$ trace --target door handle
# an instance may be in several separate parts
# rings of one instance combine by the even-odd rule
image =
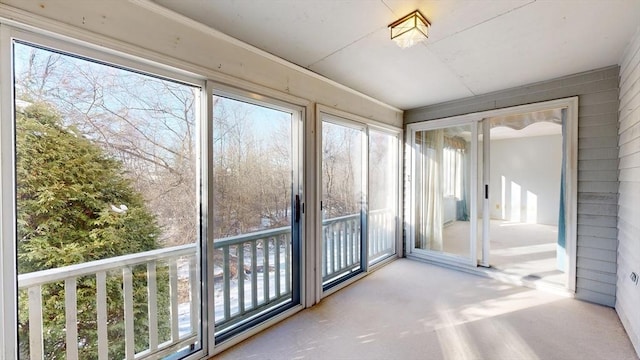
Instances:
[[[299,195],[295,195],[295,222],[299,222],[300,218],[300,199]]]
[[[488,184],[485,184],[485,199],[488,199],[489,191]]]

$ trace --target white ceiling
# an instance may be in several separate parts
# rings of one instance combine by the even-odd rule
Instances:
[[[439,0],[425,1],[403,0],[154,0],[159,4],[252,45],[403,110],[481,94],[598,68],[618,63],[627,44],[640,24],[640,0]],[[426,42],[404,50],[399,48],[389,38],[388,24],[418,8],[432,23],[430,37]]]

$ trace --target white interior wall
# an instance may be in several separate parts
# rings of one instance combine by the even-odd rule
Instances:
[[[491,140],[490,168],[491,166],[490,207],[491,218],[519,222],[526,222],[553,225],[558,225],[558,212],[562,159],[562,135],[557,135],[543,136],[496,140]],[[502,177],[504,177],[504,200],[503,197],[503,184]]]

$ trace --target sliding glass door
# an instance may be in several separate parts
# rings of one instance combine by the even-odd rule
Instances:
[[[565,99],[545,103],[418,123],[408,125],[411,165],[407,179],[409,183],[408,237],[411,243],[407,255],[448,264],[491,267],[521,281],[542,281],[571,289],[575,288],[575,246],[575,228],[567,225],[575,222],[575,160],[576,125],[568,120],[576,107],[576,99]]]
[[[95,58],[81,57],[57,48],[16,40],[12,42],[14,80],[13,87],[15,110],[12,123],[15,136],[14,152],[15,200],[15,230],[13,240],[17,262],[17,357],[28,359],[82,359],[183,357],[202,350],[201,291],[201,182],[199,148],[201,88],[196,81],[191,83],[106,63]]]
[[[477,233],[477,213],[476,209],[477,177],[476,147],[477,143],[477,123],[462,123],[464,124],[433,126],[419,128],[412,132],[412,189],[413,195],[411,241],[411,253],[436,259],[475,265],[476,261]]]
[[[398,228],[398,204],[399,182],[398,172],[399,167],[398,146],[398,134],[380,129],[369,129],[368,154],[369,163],[368,172],[368,261],[370,266],[396,254],[396,247]]]
[[[563,287],[567,285],[567,267],[565,203],[566,153],[566,108],[549,108],[530,112],[486,117],[483,121],[483,154],[484,168],[483,181],[487,190],[486,195],[482,200],[484,204],[483,264],[525,281],[540,282]]]
[[[321,197],[322,241],[319,250],[321,250],[322,288],[326,290],[357,274],[367,271],[369,266],[375,266],[396,255],[399,230],[399,144],[400,133],[398,129],[383,125],[366,125],[367,120],[360,119],[353,115],[320,106],[318,113],[321,129]]]
[[[366,249],[364,242],[366,238],[365,215],[365,193],[366,175],[365,171],[366,141],[365,128],[341,120],[323,113],[322,128],[322,142],[321,146],[322,156],[322,198],[321,202],[322,218],[322,284],[325,289],[349,276],[363,270],[362,255],[362,249]]]
[[[214,243],[212,276],[214,291],[216,342],[222,341],[300,303],[300,239],[301,215],[301,162],[302,110],[283,104],[257,102],[246,97],[226,93],[213,96],[213,199],[214,203],[213,220]]]

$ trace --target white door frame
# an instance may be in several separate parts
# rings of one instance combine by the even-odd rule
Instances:
[[[473,146],[472,157],[472,174],[478,174],[478,166],[484,162],[478,158],[477,143],[477,131],[484,118],[534,112],[555,109],[566,109],[565,144],[564,152],[565,160],[565,224],[567,278],[566,289],[571,292],[575,292],[576,280],[577,234],[577,189],[578,141],[578,96],[567,98],[492,110],[409,124],[407,128],[407,160],[409,161],[407,181],[409,191],[407,201],[409,205],[407,213],[407,255],[431,261],[440,262],[453,266],[464,266],[464,264],[456,261],[449,256],[437,254],[424,255],[416,252],[413,244],[415,223],[413,218],[415,209],[415,185],[412,181],[414,172],[415,150],[413,143],[416,131],[473,123],[478,124],[471,128],[475,130],[476,135],[472,137],[476,142]],[[489,248],[488,243],[488,229],[483,229],[483,254],[480,264],[487,265]],[[477,199],[477,187],[478,175],[475,183],[471,180],[472,220],[475,214],[477,220],[477,206],[472,201]],[[483,177],[488,181],[488,174],[484,174],[487,167],[484,163]],[[488,204],[483,204],[486,213]],[[477,243],[474,236],[471,243]],[[471,251],[475,251],[474,245]]]

